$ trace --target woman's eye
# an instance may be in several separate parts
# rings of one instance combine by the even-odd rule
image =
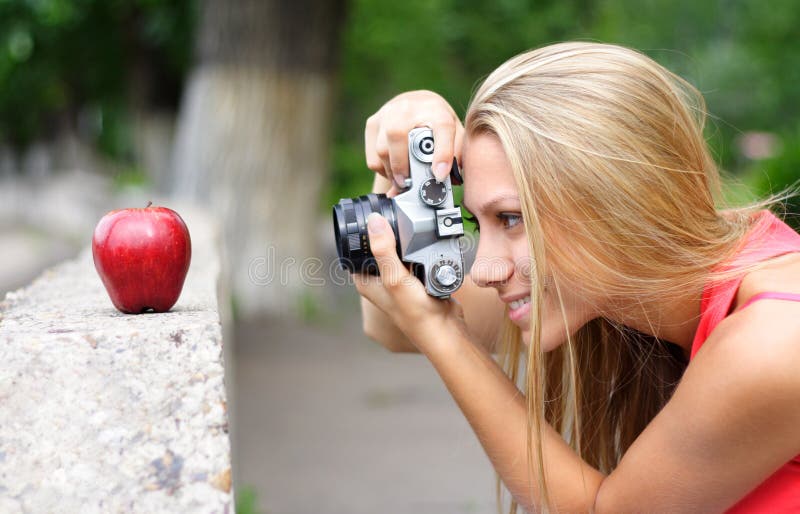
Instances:
[[[501,213],[496,216],[502,221],[503,227],[509,229],[521,223],[522,223],[523,219],[521,215],[517,214]]]

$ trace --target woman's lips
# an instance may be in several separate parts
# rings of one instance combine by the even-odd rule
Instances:
[[[530,305],[530,301],[528,296],[525,302],[521,300],[517,302],[509,302],[509,311],[508,315],[510,320],[518,324],[521,322],[525,322],[529,319]],[[512,304],[516,304],[519,303],[522,305],[517,305],[516,308],[512,307]]]

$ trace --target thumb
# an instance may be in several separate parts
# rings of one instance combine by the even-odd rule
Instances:
[[[408,271],[402,263],[396,251],[396,245],[395,236],[391,227],[386,219],[377,213],[371,213],[367,218],[367,224],[369,237],[370,249],[377,263],[382,281],[385,286],[393,286],[399,284],[402,279],[409,275]]]

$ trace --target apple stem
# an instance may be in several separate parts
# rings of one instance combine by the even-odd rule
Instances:
[[[152,205],[152,201],[148,201],[148,203],[146,207],[144,208],[148,208]]]

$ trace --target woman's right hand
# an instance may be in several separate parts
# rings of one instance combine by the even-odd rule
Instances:
[[[440,176],[445,176],[449,173],[454,155],[460,160],[464,128],[450,105],[438,94],[428,91],[413,91],[401,94],[390,100],[367,120],[365,131],[365,148],[367,167],[375,172],[372,193],[382,193],[394,198],[402,189],[405,178],[409,176],[408,145],[408,133],[414,128],[426,126],[433,130],[435,144],[433,160],[435,174],[436,164],[442,162],[446,164],[446,170]],[[388,315],[362,296],[361,301],[364,333],[393,352],[417,352],[416,347],[394,323]]]
[[[435,175],[440,178],[446,177],[451,170],[453,157],[461,161],[464,128],[453,109],[440,95],[429,91],[413,91],[399,95],[388,102],[367,120],[365,132],[366,165],[375,172],[373,193],[384,193],[390,198],[399,193],[405,180],[409,175],[408,148],[408,132],[414,128],[426,126],[432,129],[435,142],[433,161]],[[505,304],[500,302],[494,289],[478,287],[467,274],[463,285],[452,297],[461,304],[469,333],[489,350],[493,352],[496,335],[499,331],[504,314]],[[361,301],[364,334],[394,352],[418,352],[415,346],[386,313],[362,296]],[[437,173],[436,166],[439,162],[444,164]]]
[[[408,132],[414,128],[427,126],[432,129],[435,143],[432,167],[435,176],[442,181],[449,173],[455,156],[460,163],[464,128],[451,106],[439,95],[430,91],[421,90],[403,93],[390,100],[367,120],[365,131],[365,148],[367,167],[377,173],[373,189],[374,193],[385,193],[390,197],[395,196],[403,187],[404,180],[409,176],[408,145]]]

